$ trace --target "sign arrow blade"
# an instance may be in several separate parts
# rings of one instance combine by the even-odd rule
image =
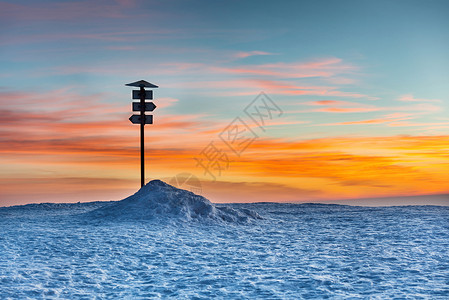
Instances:
[[[145,111],[150,111],[148,112],[154,111],[154,110],[156,107],[156,105],[152,102],[145,102]],[[132,106],[133,111],[139,111],[141,110],[141,106],[139,102],[134,102],[133,101]]]
[[[128,119],[134,124],[141,124],[141,116],[139,115],[133,115]],[[153,115],[144,115],[145,119],[145,124],[153,124]]]
[[[147,99],[152,100],[153,98],[153,91],[151,90],[145,90],[145,99]],[[133,90],[132,93],[132,99],[140,99],[140,92],[141,94],[140,90]]]

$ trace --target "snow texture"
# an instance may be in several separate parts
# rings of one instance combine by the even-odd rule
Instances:
[[[287,204],[265,203],[214,205],[204,198],[178,190],[161,182],[152,182],[132,196],[119,202],[101,202],[66,204],[39,204],[0,208],[0,299],[149,299],[153,298],[194,299],[403,299],[448,299],[449,291],[449,207],[433,206],[367,207],[315,204]],[[254,211],[264,218],[249,217]],[[247,216],[247,221],[241,222],[242,216]]]

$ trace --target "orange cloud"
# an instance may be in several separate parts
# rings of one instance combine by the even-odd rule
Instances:
[[[219,124],[197,120],[201,115],[164,115],[158,117],[158,130],[148,132],[146,151],[151,177],[169,177],[185,171],[195,174],[206,182],[210,179],[193,158],[198,156],[207,144],[214,138],[218,147],[227,153],[230,159],[229,167],[218,176],[216,188],[205,192],[221,201],[274,201],[284,201],[385,196],[448,192],[447,184],[449,163],[447,153],[448,136],[422,137],[370,137],[348,138],[343,137],[297,141],[264,137],[257,138],[238,158],[215,134],[223,129]],[[43,199],[47,190],[47,196],[56,201],[65,193],[53,193],[61,187],[83,200],[89,193],[76,192],[84,182],[93,181],[85,187],[97,196],[94,200],[111,195],[105,182],[109,179],[121,186],[120,192],[135,188],[134,181],[138,182],[139,155],[138,130],[127,121],[128,112],[121,112],[123,105],[109,106],[109,113],[99,114],[93,108],[102,106],[102,94],[95,97],[76,95],[67,90],[61,90],[41,95],[22,94],[14,104],[5,100],[11,95],[0,94],[0,102],[5,104],[0,120],[1,155],[0,186],[4,188],[4,199],[24,199],[32,194],[31,190],[21,188],[25,179],[36,180],[36,199]],[[412,118],[417,113],[412,112],[395,112],[381,117],[358,121],[335,123],[339,125],[387,123],[392,124]],[[322,100],[312,104],[321,106],[336,106],[327,108],[352,109],[353,102]],[[61,97],[66,101],[39,111],[34,99],[57,100]],[[269,125],[274,126],[303,123],[301,121],[284,119]]]
[[[19,178],[0,178],[0,206],[5,206],[20,205],[32,203],[53,202],[63,203],[114,200],[120,200],[134,193],[137,187],[135,180],[126,179],[75,177],[65,177],[61,178],[57,177],[23,177]]]
[[[422,127],[431,126],[442,126],[449,125],[449,122],[438,122],[428,123],[412,122],[408,122],[402,121],[404,122],[393,122],[389,124],[388,125],[388,126],[395,127],[414,127],[418,126]]]
[[[231,160],[230,165],[217,179],[217,183],[212,184],[202,168],[195,163],[192,157],[197,157],[204,145],[192,144],[174,148],[160,148],[148,147],[147,152],[150,173],[154,177],[174,176],[178,173],[187,171],[196,175],[203,180],[205,195],[209,195],[212,201],[228,202],[233,201],[306,201],[310,200],[438,193],[449,192],[446,184],[449,179],[447,148],[449,136],[419,137],[396,136],[388,137],[331,138],[297,141],[291,141],[280,139],[258,139],[245,150],[241,157],[237,157],[224,145],[217,142],[217,146],[227,152]],[[70,180],[63,184],[72,185],[66,189],[74,192],[73,196],[88,197],[82,193],[75,193],[79,182],[88,181],[93,177],[98,184],[94,189],[96,197],[100,197],[103,184],[105,198],[109,195],[107,178],[123,179],[122,190],[132,190],[138,175],[138,159],[139,153],[137,145],[124,147],[117,141],[93,138],[73,141],[47,141],[46,146],[38,141],[25,143],[13,143],[12,149],[19,149],[19,152],[1,150],[3,168],[0,185],[7,186],[4,193],[11,196],[13,190],[19,191],[23,182],[20,178],[38,178],[37,183],[54,179],[54,184],[42,185],[37,189],[44,195],[47,187],[58,191],[58,184],[64,185],[56,178],[85,178],[77,181]],[[29,171],[31,168],[52,170],[55,174]],[[17,179],[5,177],[8,172],[16,174]],[[28,176],[18,171],[23,169],[28,171]],[[51,200],[52,191],[47,194]]]
[[[213,199],[214,202],[221,203],[238,202],[242,203],[261,202],[292,202],[306,199],[309,201],[316,199],[320,199],[323,195],[323,191],[310,189],[306,187],[294,187],[280,183],[273,183],[261,181],[257,182],[253,181],[249,182],[240,182],[224,181],[218,180],[214,182],[204,180],[201,182],[202,194],[209,199]],[[230,191],[241,191],[238,193],[230,193]]]
[[[389,193],[409,194],[418,193],[432,193],[448,191],[441,177],[447,167],[441,162],[448,161],[444,144],[449,141],[449,137],[445,136],[437,137],[389,137],[367,138],[334,138],[306,141],[294,143],[285,143],[281,141],[256,141],[255,145],[250,148],[251,153],[244,157],[238,167],[254,176],[282,177],[291,179],[296,177],[298,186],[302,178],[315,178],[324,179],[332,186],[320,187],[331,197],[330,191],[340,190],[347,196],[353,194],[368,196],[372,193],[379,193],[385,195]],[[419,185],[424,179],[427,185]],[[410,160],[411,152],[415,158]],[[256,160],[258,164],[250,164]],[[312,186],[315,190],[319,188]]]
[[[350,121],[337,123],[329,124],[326,125],[346,125],[365,124],[377,124],[389,122],[392,120],[383,118],[385,119],[379,118],[381,119],[372,119],[356,121]]]

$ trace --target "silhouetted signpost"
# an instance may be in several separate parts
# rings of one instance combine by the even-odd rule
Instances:
[[[153,90],[145,90],[145,88],[158,88],[158,86],[143,80],[127,84],[126,84],[126,86],[138,87],[141,89],[132,91],[132,99],[140,99],[140,102],[133,102],[132,107],[133,111],[140,111],[140,115],[134,114],[128,119],[134,124],[140,124],[140,133],[141,167],[141,188],[145,183],[145,164],[144,153],[145,149],[144,144],[144,128],[145,124],[153,124],[153,115],[145,115],[145,111],[152,112],[157,106],[152,102],[145,102],[146,99],[153,100]]]

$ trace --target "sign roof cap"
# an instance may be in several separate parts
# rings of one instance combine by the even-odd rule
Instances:
[[[141,81],[132,82],[134,83],[125,84],[126,86],[141,87],[154,88],[158,88],[158,86],[148,82],[144,80],[139,80]]]

